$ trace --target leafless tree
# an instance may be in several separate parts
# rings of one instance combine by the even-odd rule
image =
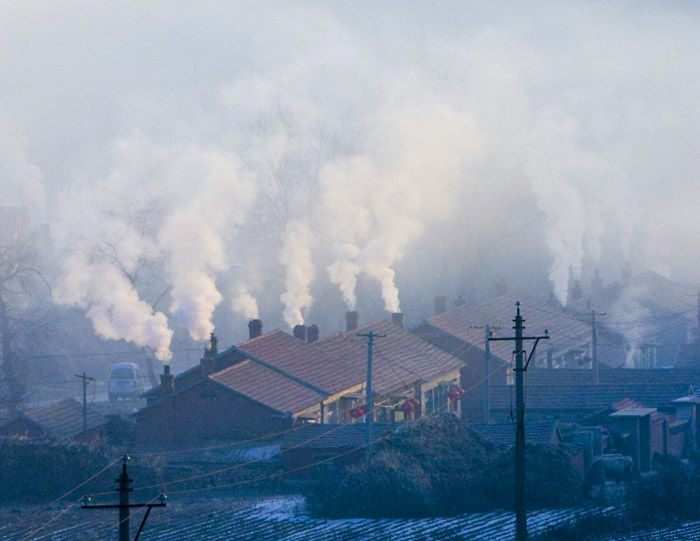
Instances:
[[[2,397],[8,409],[13,412],[21,409],[26,392],[25,365],[23,355],[27,342],[45,323],[42,313],[50,288],[43,274],[42,259],[37,243],[37,236],[23,233],[17,234],[0,244],[0,352],[2,359]]]

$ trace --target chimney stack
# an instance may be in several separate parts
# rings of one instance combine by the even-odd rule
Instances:
[[[447,301],[446,297],[442,296],[436,296],[434,299],[435,315],[441,314],[445,312],[446,310]]]
[[[352,332],[358,329],[359,325],[359,313],[356,311],[347,311],[346,314],[346,332]]]
[[[301,340],[305,342],[307,341],[307,329],[305,325],[296,325],[293,330],[293,336],[296,338]]]
[[[316,324],[312,324],[311,326],[307,327],[307,342],[310,343],[317,341],[319,338],[320,333],[319,328]]]
[[[591,281],[591,288],[593,295],[598,295],[602,292],[603,286],[603,282],[600,277],[600,273],[599,269],[594,269],[594,277]]]
[[[460,295],[456,298],[454,302],[454,306],[455,308],[466,305],[466,301],[463,295]]]
[[[253,319],[248,322],[249,334],[249,339],[253,339],[258,337],[262,335],[263,331],[263,323],[261,319]]]
[[[160,391],[161,397],[165,397],[171,395],[174,391],[174,376],[170,372],[170,367],[167,363],[164,367],[164,373],[160,375]]]
[[[575,280],[573,285],[569,291],[569,298],[568,302],[570,303],[576,301],[581,298],[582,298],[583,294],[582,288],[581,288],[579,280]]]
[[[400,312],[396,312],[391,314],[391,320],[393,324],[398,326],[402,328],[404,327],[404,314]]]

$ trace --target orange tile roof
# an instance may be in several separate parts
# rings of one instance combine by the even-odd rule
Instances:
[[[250,360],[246,360],[209,376],[212,380],[252,399],[268,406],[280,412],[289,412],[293,415],[322,402],[327,396],[319,393],[280,374]]]
[[[366,375],[367,353],[367,339],[356,334],[372,332],[378,334],[386,334],[385,338],[378,338],[374,341],[373,358],[373,389],[380,393],[385,393],[401,387],[407,387],[420,380],[426,381],[438,377],[442,374],[459,369],[462,364],[460,360],[400,327],[384,320],[378,320],[355,331],[336,334],[318,341],[316,346],[348,361],[352,367],[352,374],[358,383],[364,381]]]

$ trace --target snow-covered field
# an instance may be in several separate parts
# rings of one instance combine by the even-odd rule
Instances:
[[[304,499],[299,496],[279,496],[254,500],[214,499],[204,502],[168,502],[167,509],[153,509],[140,539],[144,541],[155,540],[183,540],[188,539],[291,540],[414,539],[430,540],[453,539],[494,540],[514,538],[514,514],[506,511],[460,515],[452,517],[417,519],[351,519],[329,520],[313,518],[306,511]],[[22,540],[35,529],[53,519],[44,529],[32,535],[27,539],[74,540],[113,539],[117,538],[117,512],[112,510],[88,511],[66,507],[30,515],[30,510],[23,510],[21,514],[3,511],[0,540]],[[530,537],[534,538],[548,528],[572,520],[578,510],[558,510],[554,511],[531,511],[528,518]],[[143,513],[138,511],[131,519],[132,539],[138,529]]]

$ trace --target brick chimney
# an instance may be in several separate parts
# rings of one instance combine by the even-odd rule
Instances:
[[[435,315],[441,314],[445,312],[446,310],[447,301],[446,297],[442,296],[436,296],[434,299]]]
[[[346,314],[346,332],[352,332],[357,330],[359,326],[359,313],[356,311],[347,311]]]
[[[317,341],[319,338],[320,333],[319,328],[316,324],[312,324],[311,326],[307,327],[307,342],[310,343]]]
[[[249,334],[249,339],[253,339],[258,337],[262,335],[263,331],[263,323],[261,319],[253,319],[248,322]]]
[[[296,325],[293,330],[293,336],[305,342],[307,341],[307,330],[306,326],[302,325]]]
[[[391,320],[393,324],[398,326],[402,328],[404,327],[404,314],[400,312],[396,312],[398,313],[392,313],[391,316]]]
[[[175,384],[174,377],[170,372],[170,366],[166,364],[164,367],[164,372],[160,376],[160,396],[163,397],[170,396],[174,391]]]
[[[215,358],[218,353],[218,340],[212,331],[210,338],[210,348],[205,348],[204,355],[200,361],[200,369],[202,377],[209,375],[215,371]]]

